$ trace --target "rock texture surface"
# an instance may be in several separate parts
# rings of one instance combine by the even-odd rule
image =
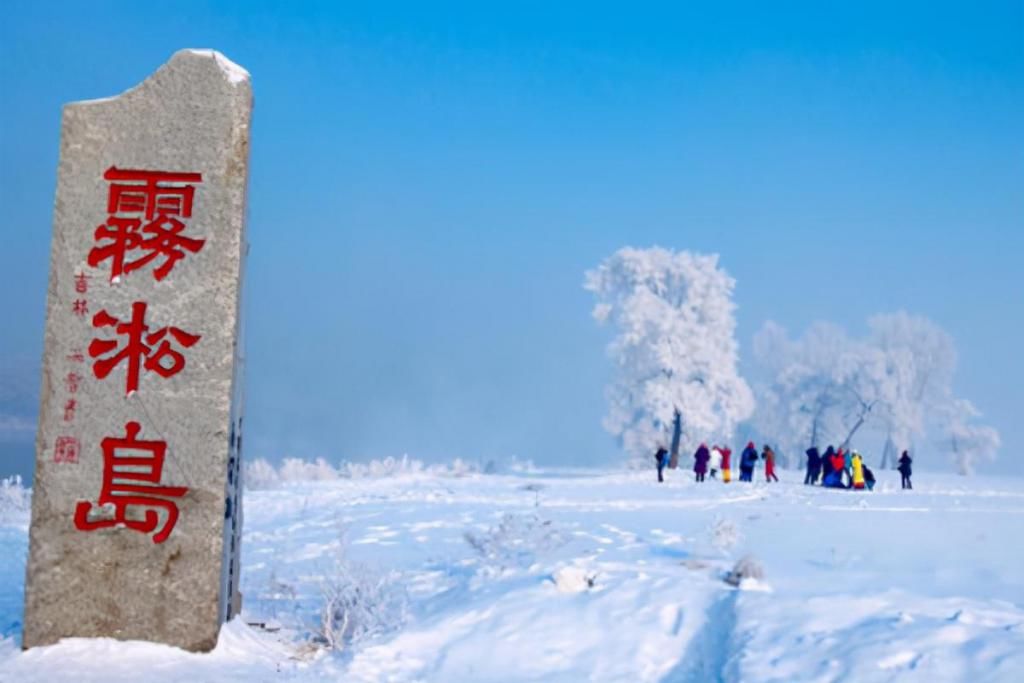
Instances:
[[[104,637],[150,640],[201,652],[215,646],[220,624],[237,609],[241,428],[240,294],[246,242],[244,227],[252,97],[248,74],[215,51],[183,50],[138,86],[114,98],[68,104],[64,107],[52,246],[23,639],[24,647],[51,644],[64,637]]]

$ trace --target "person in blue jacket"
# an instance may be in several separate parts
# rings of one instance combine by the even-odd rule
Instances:
[[[820,473],[821,469],[821,457],[817,447],[811,447],[806,451],[807,459],[807,469],[804,484],[809,485],[815,484]]]
[[[663,471],[668,462],[669,451],[663,446],[659,445],[654,457],[655,457],[656,462],[658,482],[663,482]]]
[[[752,440],[747,445],[741,455],[740,467],[741,471],[740,481],[753,482],[753,473],[758,460],[758,452]]]

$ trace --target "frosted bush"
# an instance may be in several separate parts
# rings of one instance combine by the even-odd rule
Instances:
[[[364,639],[391,632],[401,627],[408,615],[408,598],[397,572],[379,573],[363,565],[350,562],[340,556],[331,572],[324,577],[323,590],[324,603],[320,612],[320,623],[317,632],[317,640],[330,649],[342,650]]]
[[[526,567],[533,563],[538,555],[557,549],[567,542],[568,538],[552,520],[543,519],[536,513],[523,514],[505,513],[497,526],[493,527],[482,533],[466,532],[464,538],[486,563],[502,568],[512,566]]]
[[[479,464],[457,458],[448,464],[427,465],[404,454],[401,458],[389,457],[363,463],[343,462],[336,468],[321,457],[312,462],[296,458],[286,458],[278,468],[263,458],[246,464],[246,486],[252,489],[266,489],[288,482],[327,481],[341,479],[368,479],[418,475],[423,474],[445,477],[461,477],[480,473],[482,469]]]
[[[246,592],[243,613],[249,622],[261,624],[265,627],[272,624],[294,631],[308,631],[308,614],[304,612],[300,594],[294,583],[279,578],[276,569],[272,569],[270,575],[265,581]]]
[[[334,480],[339,477],[338,471],[322,458],[317,458],[313,463],[297,458],[285,458],[280,468],[280,479],[285,482],[302,481],[317,481]]]
[[[442,469],[439,473],[457,477],[465,476],[479,472],[481,468],[477,464],[462,460],[461,458],[456,458],[447,469]]]
[[[266,460],[261,458],[253,461],[245,463],[244,474],[244,483],[247,488],[254,489],[263,489],[272,488],[280,483],[280,478],[275,467]]]
[[[341,475],[346,478],[355,479],[392,477],[402,474],[415,474],[423,472],[425,468],[422,462],[404,455],[400,458],[389,457],[377,460],[372,460],[366,463],[359,463],[343,462],[340,467]]]
[[[297,458],[285,458],[280,467],[276,467],[266,459],[261,458],[244,464],[245,471],[244,480],[245,486],[250,489],[265,489],[275,487],[283,483],[293,482],[333,480],[339,478],[339,472],[324,459],[319,457],[314,463]]]
[[[27,519],[31,502],[31,490],[25,487],[20,476],[17,475],[0,480],[0,524],[25,523]]]
[[[512,456],[508,458],[496,458],[488,459],[479,466],[474,463],[466,463],[471,465],[473,469],[472,473],[491,474],[489,475],[510,473],[517,474],[534,474],[539,471],[531,459],[521,459],[516,456]]]
[[[503,468],[499,465],[498,471],[504,469],[512,473],[527,474],[531,474],[539,471],[531,459],[527,459],[521,460],[514,455]]]

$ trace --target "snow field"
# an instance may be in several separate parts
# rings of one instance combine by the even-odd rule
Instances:
[[[917,474],[914,492],[900,492],[896,473],[879,472],[879,488],[869,493],[803,487],[801,473],[781,471],[782,484],[694,483],[690,472],[671,471],[668,483],[657,485],[652,472],[565,471],[450,477],[427,472],[380,478],[302,482],[246,493],[242,586],[246,621],[266,624],[263,630],[236,621],[226,626],[216,651],[200,656],[153,644],[74,640],[22,653],[18,646],[28,511],[5,511],[0,520],[0,681],[135,681],[142,669],[150,680],[187,681],[665,681],[1024,681],[1024,551],[1014,531],[1024,519],[1024,481]],[[401,598],[393,618],[339,651],[315,645],[324,590],[337,576],[376,576],[389,599]],[[747,554],[763,567],[764,578],[732,588],[721,578]]]

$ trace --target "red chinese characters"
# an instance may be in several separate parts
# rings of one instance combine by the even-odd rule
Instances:
[[[77,401],[74,399],[69,399],[65,402],[64,409],[64,422],[70,422],[74,420],[76,409],[77,411]]]
[[[193,335],[175,327],[165,327],[150,333],[145,320],[147,306],[146,302],[134,302],[132,306],[132,319],[123,323],[103,309],[93,317],[93,326],[97,328],[113,327],[117,335],[128,337],[120,349],[116,340],[94,338],[88,348],[89,357],[98,358],[93,365],[93,374],[99,379],[105,379],[116,366],[123,362],[127,363],[126,395],[138,390],[140,369],[152,371],[167,379],[182,370],[186,363],[184,355],[174,347],[191,347],[201,339],[201,335]]]
[[[65,383],[67,391],[72,394],[77,393],[83,376],[73,372],[69,372],[65,378]]]
[[[107,182],[107,221],[94,230],[94,244],[86,259],[91,267],[109,266],[111,283],[119,282],[121,277],[150,265],[155,281],[164,281],[182,259],[200,252],[206,241],[186,235],[188,219],[192,218],[197,187],[202,181],[202,174],[120,169],[112,166],[102,175]],[[79,500],[73,518],[74,528],[86,532],[112,527],[150,534],[154,543],[163,543],[171,535],[179,518],[178,500],[188,494],[188,487],[163,485],[161,481],[168,448],[166,440],[140,440],[141,425],[136,420],[125,423],[123,436],[108,436],[100,441],[103,463],[101,491],[95,501]],[[71,307],[72,315],[91,322],[93,337],[87,348],[69,348],[65,359],[72,364],[90,362],[93,376],[102,381],[121,365],[125,368],[125,393],[129,396],[139,390],[143,370],[169,379],[186,368],[185,350],[197,344],[202,337],[175,326],[151,327],[147,322],[148,301],[134,300],[128,318],[121,320],[96,302],[92,275],[79,271],[73,275],[75,297]],[[82,376],[72,370],[63,377],[69,396],[64,404],[64,423],[71,428],[82,412]],[[81,446],[75,437],[59,437],[54,452],[55,462],[77,462]]]
[[[118,526],[144,533],[156,532],[152,538],[154,543],[162,543],[169,537],[178,519],[179,511],[174,499],[184,497],[189,489],[181,486],[164,486],[160,484],[167,447],[166,442],[137,439],[141,428],[138,422],[127,422],[125,437],[106,437],[101,443],[103,458],[103,472],[101,490],[96,503],[81,500],[76,505],[74,524],[79,531],[90,531]],[[95,506],[113,508],[112,517],[108,514],[96,519],[89,519]],[[136,514],[129,518],[129,511],[136,508],[142,512],[140,520]],[[161,522],[161,510],[165,513]]]
[[[104,178],[111,182],[108,193],[107,209],[109,216],[106,223],[96,228],[95,237],[97,244],[88,254],[88,264],[95,267],[109,260],[111,282],[160,258],[153,271],[154,278],[159,281],[164,279],[187,253],[199,253],[206,241],[183,235],[186,228],[184,220],[191,217],[196,185],[202,182],[202,174],[120,169],[113,166],[104,173]]]
[[[53,462],[59,463],[78,464],[81,443],[76,436],[68,435],[58,436],[54,445]],[[74,396],[66,400],[63,407],[63,420],[65,428],[72,428],[78,408],[78,401]],[[69,371],[64,377],[64,384],[66,392],[73,395],[78,393],[82,377],[73,371]],[[89,309],[87,300],[77,297],[72,303],[71,312],[82,321],[87,316]],[[88,275],[79,272],[74,275],[74,290],[77,295],[85,295],[88,291]],[[73,350],[64,358],[69,362],[85,362],[84,354],[77,350]]]
[[[61,436],[56,439],[53,459],[55,463],[77,463],[80,451],[80,443],[77,438],[68,436]]]

